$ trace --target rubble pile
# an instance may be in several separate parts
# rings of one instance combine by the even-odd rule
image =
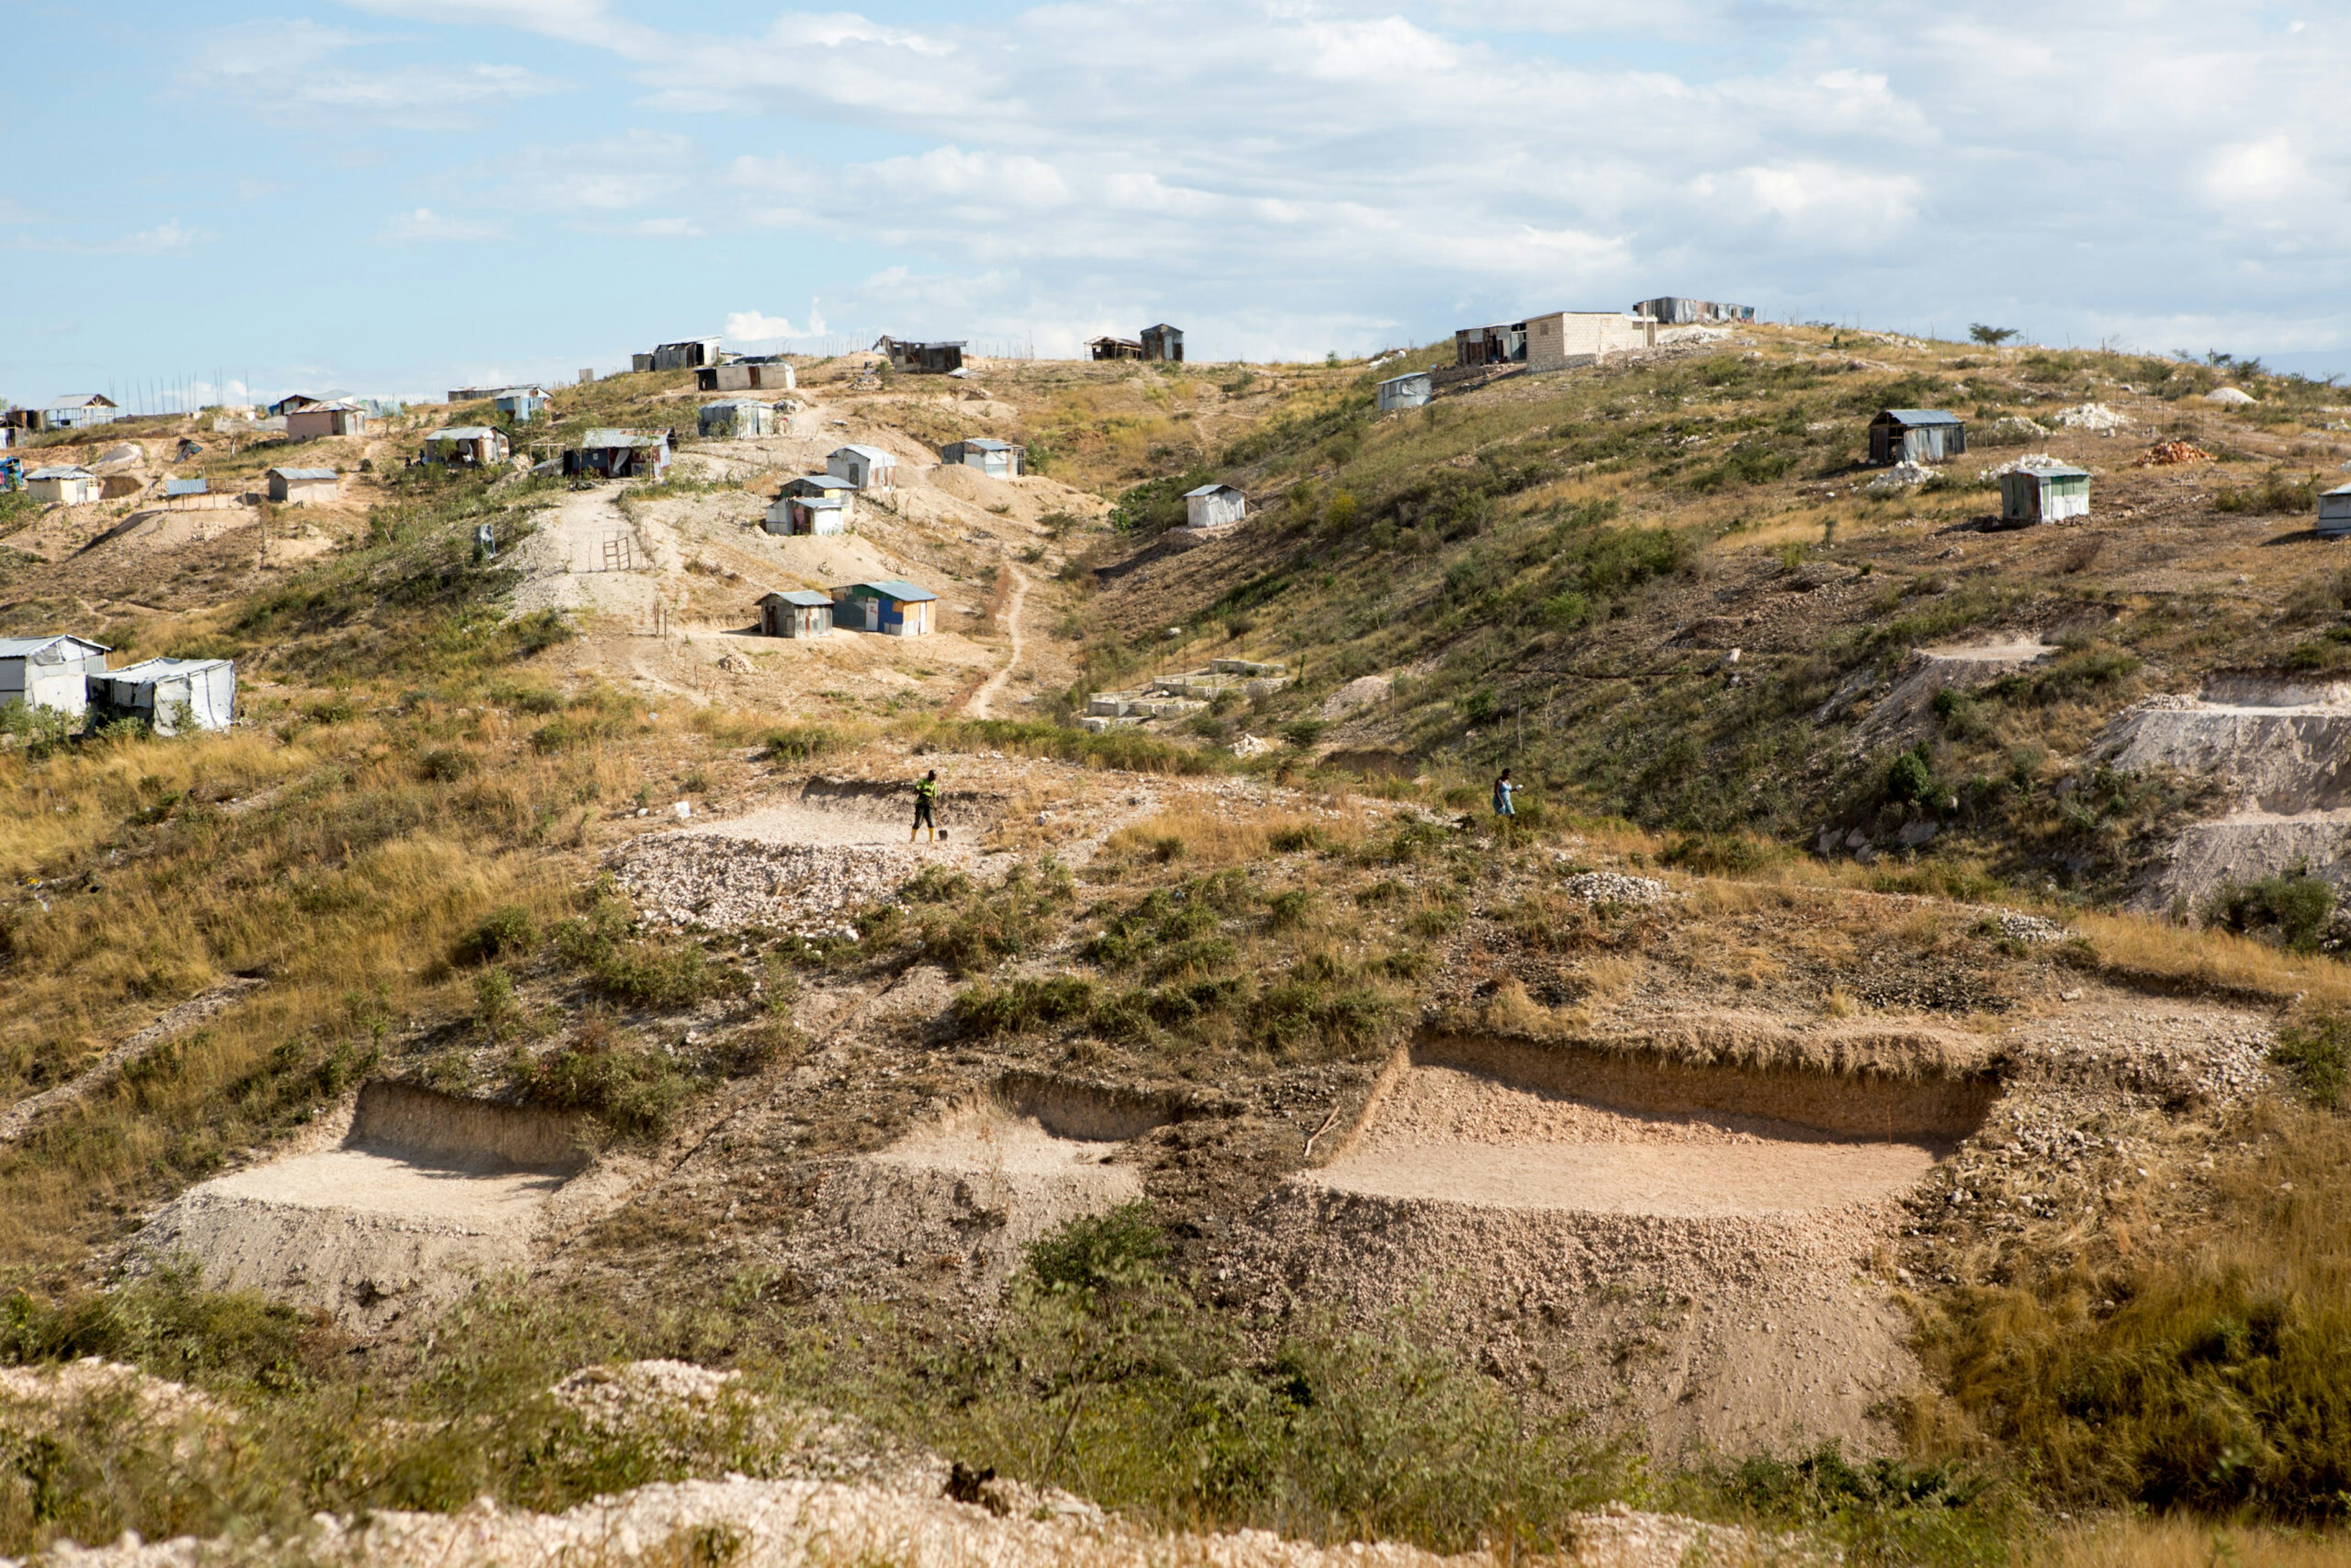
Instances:
[[[1671,898],[1671,892],[1662,881],[1611,872],[1589,872],[1568,877],[1562,885],[1568,896],[1590,904],[1653,904]]]
[[[2145,453],[2134,460],[2132,465],[2137,467],[2177,465],[2215,461],[2210,455],[2185,440],[2170,440],[2155,444]]]
[[[2010,910],[1998,910],[1987,917],[1998,928],[2001,935],[2020,941],[2030,943],[2044,943],[2063,940],[2066,934],[2063,926],[2049,919]]]
[[[756,927],[810,939],[854,936],[854,913],[890,897],[926,861],[964,858],[960,851],[939,846],[772,844],[708,833],[677,832],[641,837],[617,854],[611,862],[616,878],[634,902],[640,919],[653,925],[714,929]]]
[[[2062,427],[2085,430],[2107,435],[2131,423],[2128,416],[2105,404],[2093,402],[2059,411],[2053,417],[2054,424]]]

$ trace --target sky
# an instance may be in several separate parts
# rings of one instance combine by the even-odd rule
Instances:
[[[741,351],[838,351],[880,336],[967,339],[976,351],[1074,357],[1092,337],[1173,321],[1196,361],[1353,356],[1551,309],[1619,309],[1662,292],[1753,304],[1762,317],[1957,337],[1980,321],[2049,344],[2249,356],[2314,376],[2351,371],[2351,6],[2131,0],[2080,6],[1992,0],[1900,11],[1843,0],[1122,0],[1089,5],[922,1],[824,11],[735,0],[7,0],[10,57],[59,67],[5,72],[0,125],[17,152],[0,173],[0,398],[32,403],[89,390],[150,408],[308,391],[434,397],[455,386],[611,371],[655,342],[716,332]]]

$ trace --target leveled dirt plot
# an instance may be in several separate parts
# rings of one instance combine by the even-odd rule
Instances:
[[[1100,1213],[1144,1196],[1141,1170],[1123,1158],[1128,1140],[1181,1117],[1181,1109],[1152,1098],[1021,1074],[1004,1082],[986,1099],[873,1154],[851,1160],[827,1177],[817,1197],[811,1228],[818,1268],[847,1279],[914,1267],[981,1295],[992,1293],[1019,1263],[1028,1246],[1072,1218]]]
[[[559,1213],[579,1205],[550,1205],[588,1163],[575,1118],[465,1100],[379,1081],[362,1088],[341,1141],[203,1183],[159,1212],[139,1239],[138,1251],[150,1260],[187,1260],[214,1288],[254,1290],[332,1313],[348,1327],[363,1332],[381,1331],[413,1311],[444,1304],[484,1272],[528,1267]]]
[[[1625,1052],[1445,1038],[1426,1040],[1392,1071],[1357,1133],[1325,1166],[1293,1176],[1261,1205],[1241,1269],[1279,1296],[1335,1296],[1360,1311],[1426,1308],[1483,1346],[1487,1366],[1668,1453],[1692,1445],[1790,1447],[1833,1435],[1874,1448],[1886,1441],[1870,1412],[1916,1375],[1901,1317],[1884,1291],[1856,1279],[1856,1264],[1898,1228],[1902,1201],[1981,1120],[1998,1088],[1981,1074],[1867,1075],[1681,1064]]]

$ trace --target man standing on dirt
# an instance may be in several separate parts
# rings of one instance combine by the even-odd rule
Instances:
[[[934,811],[938,788],[936,771],[934,768],[914,785],[915,802],[914,824],[910,833],[910,843],[914,841],[914,835],[927,829],[931,834],[931,842],[937,841]]]

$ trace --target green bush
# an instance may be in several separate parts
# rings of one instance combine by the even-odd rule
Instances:
[[[590,1028],[561,1048],[526,1062],[518,1075],[527,1098],[536,1103],[588,1113],[618,1134],[653,1139],[667,1130],[671,1117],[692,1088],[689,1079],[666,1054],[617,1043],[603,1030]]]
[[[982,982],[971,986],[955,1001],[953,1013],[960,1032],[969,1037],[987,1038],[1091,1016],[1098,1004],[1099,991],[1094,982],[1082,977],[1059,976],[1042,978],[1018,977],[999,987]]]
[[[536,925],[528,910],[509,904],[492,911],[459,939],[455,956],[459,963],[481,963],[522,954],[538,940]]]
[[[811,725],[792,725],[770,732],[765,743],[765,754],[769,760],[779,762],[801,762],[831,752],[844,745],[843,737],[828,727]]]
[[[2346,1082],[2351,1082],[2351,1015],[2331,1009],[2280,1029],[2271,1053],[2272,1061],[2287,1069],[2298,1090],[2313,1103],[2328,1109],[2341,1108]]]
[[[1926,802],[1936,795],[1936,782],[1928,751],[1922,744],[1896,756],[1887,767],[1882,789],[1883,799],[1891,802]]]
[[[2259,879],[2250,883],[2226,885],[2216,897],[2208,917],[2211,923],[2242,934],[2267,929],[2287,948],[2300,952],[2314,951],[2326,932],[2335,906],[2335,893],[2330,884],[2297,870],[2285,874]]]
[[[2215,509],[2223,513],[2241,514],[2314,513],[2317,497],[2325,483],[2314,473],[2300,479],[2290,478],[2282,469],[2272,468],[2251,486],[2232,486],[2220,489],[2212,499]]]

